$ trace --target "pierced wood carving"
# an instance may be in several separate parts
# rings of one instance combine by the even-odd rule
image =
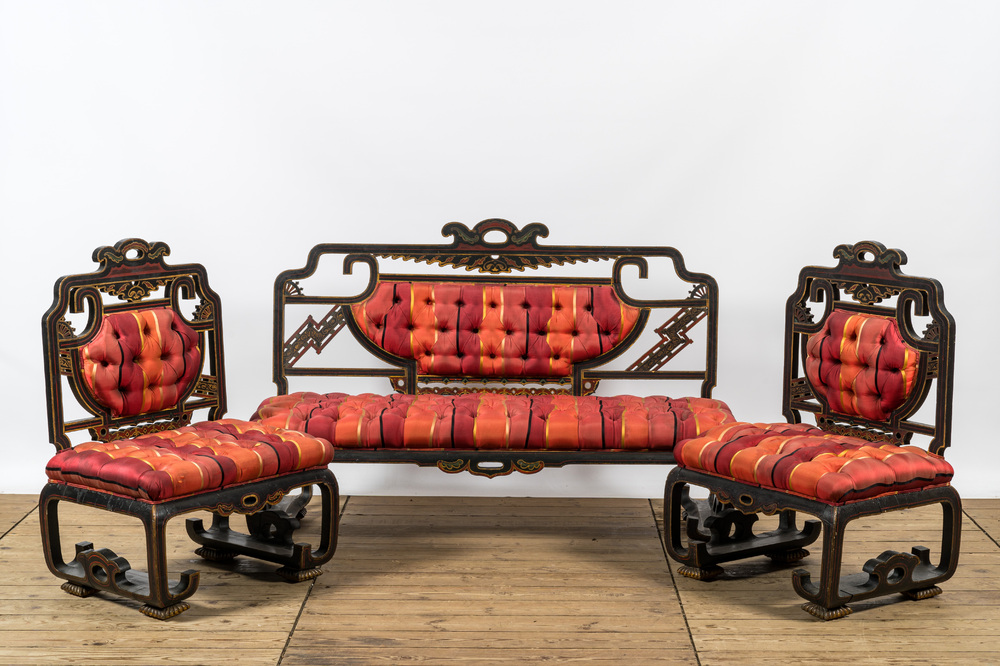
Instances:
[[[292,367],[311,349],[320,354],[323,350],[346,325],[345,306],[338,306],[333,308],[318,322],[310,315],[288,339],[284,345],[282,356],[285,367]]]

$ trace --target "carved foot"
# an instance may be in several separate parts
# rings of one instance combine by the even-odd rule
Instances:
[[[323,573],[322,569],[317,567],[306,569],[297,569],[285,566],[276,570],[275,573],[289,582],[295,583],[302,582],[316,578]]]
[[[704,568],[694,566],[682,565],[676,570],[680,575],[697,580],[706,581],[710,581],[715,579],[724,572],[720,566],[712,566]]]
[[[942,589],[937,586],[931,586],[931,587],[915,590],[909,590],[902,593],[905,597],[915,601],[922,600],[934,597],[942,593]]]
[[[149,617],[160,620],[166,620],[176,616],[190,608],[189,604],[185,602],[181,602],[164,608],[158,608],[147,604],[140,608],[140,612]]]
[[[790,550],[766,554],[773,562],[781,564],[789,564],[797,562],[809,555],[809,551],[802,548]]]
[[[854,612],[846,605],[832,609],[828,609],[817,604],[811,602],[803,604],[801,608],[808,613],[824,621],[838,619],[846,616]]]
[[[195,554],[206,560],[216,562],[230,562],[235,559],[238,555],[237,553],[230,551],[222,550],[206,546],[204,546],[195,550]]]
[[[94,588],[70,582],[66,582],[61,587],[62,590],[72,595],[84,598],[89,597],[97,593],[98,590]]]

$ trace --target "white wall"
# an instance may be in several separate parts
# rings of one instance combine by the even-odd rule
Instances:
[[[270,392],[270,287],[279,270],[303,265],[308,248],[321,241],[434,241],[446,221],[472,224],[489,217],[548,224],[551,243],[674,244],[693,270],[715,274],[723,293],[719,395],[746,420],[780,420],[780,330],[783,304],[803,263],[831,264],[834,245],[870,238],[903,249],[911,259],[905,271],[940,278],[959,327],[953,460],[957,485],[966,497],[996,497],[1000,449],[989,434],[999,396],[989,363],[996,355],[1000,173],[1000,5],[993,2],[686,3],[678,2],[0,2],[0,217],[3,227],[2,421],[5,427],[0,492],[37,492],[50,453],[44,422],[39,321],[58,275],[92,270],[91,249],[131,235],[169,243],[172,261],[206,263],[224,300],[232,416],[245,416]],[[583,466],[491,480],[389,465],[336,467],[344,493],[659,495],[665,469]]]

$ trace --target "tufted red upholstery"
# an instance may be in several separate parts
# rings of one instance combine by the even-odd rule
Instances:
[[[257,423],[230,419],[224,419],[156,433],[129,440],[105,442],[88,442],[57,453],[47,464],[46,473],[52,480],[152,501],[158,501],[205,491],[209,491],[304,469],[328,465],[333,456],[333,448],[329,442],[318,438]]]
[[[734,421],[728,407],[719,400],[697,398],[670,399],[665,397],[527,396],[475,392],[456,396],[395,394],[390,396],[298,393],[266,399],[253,416],[264,424],[306,432],[331,441],[338,448],[365,449],[392,448],[433,449],[612,450],[621,449],[670,451],[677,441],[698,435],[716,424]]]
[[[802,424],[753,424],[740,422],[721,425],[713,428],[701,436],[681,442],[675,447],[674,454],[679,466],[763,487],[781,490],[832,504],[839,504],[886,494],[948,484],[953,476],[952,466],[942,458],[919,447],[894,445],[882,442],[873,443],[856,438],[831,434],[814,427]]]
[[[921,354],[904,342],[894,319],[872,315],[835,310],[828,317],[822,330],[810,338],[807,344],[806,374],[813,387],[827,402],[831,411],[878,421],[883,421],[906,400],[915,384]]]
[[[170,309],[160,308],[112,314],[105,317],[95,338],[80,350],[84,381],[97,402],[109,409],[114,416],[132,416],[169,408],[176,405],[200,371],[201,359],[198,334]]]
[[[464,283],[387,282],[379,284],[370,299],[352,306],[354,316],[365,335],[383,349],[400,357],[416,360],[421,374],[509,377],[532,376],[538,377],[569,376],[573,363],[591,359],[614,348],[633,330],[640,310],[620,302],[611,286],[503,285]]]

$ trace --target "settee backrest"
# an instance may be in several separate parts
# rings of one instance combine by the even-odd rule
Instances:
[[[99,247],[92,256],[100,267],[96,272],[61,277],[56,283],[53,303],[42,319],[47,411],[50,440],[60,449],[71,447],[70,433],[86,429],[94,440],[109,441],[188,425],[195,410],[207,409],[211,420],[223,417],[226,407],[223,361],[221,306],[218,296],[210,289],[204,267],[197,264],[170,266],[163,261],[170,251],[165,243],[149,243],[140,239],[124,239],[112,247]],[[75,410],[79,415],[66,417]]]
[[[508,392],[593,393],[601,380],[687,380],[701,383],[697,394],[709,398],[716,379],[718,289],[712,276],[688,271],[678,250],[668,247],[565,246],[540,244],[550,232],[540,223],[520,228],[505,220],[489,219],[470,229],[459,223],[446,224],[441,235],[454,237],[450,244],[429,245],[371,244],[321,244],[311,250],[304,268],[282,272],[275,281],[274,378],[279,394],[288,392],[290,377],[388,377],[394,390],[407,393],[457,393],[484,387]],[[345,365],[353,357],[328,353],[335,337],[347,328],[360,345],[383,364],[377,368]],[[352,293],[338,293],[318,267],[331,258],[342,258],[342,275],[350,276],[362,265],[369,279]],[[657,282],[637,295],[635,284],[649,281],[649,270],[655,270]]]
[[[838,246],[833,255],[840,261],[834,268],[807,266],[801,270],[797,289],[787,300],[783,408],[789,422],[800,422],[802,412],[814,413],[818,427],[833,433],[852,435],[875,441],[910,443],[915,434],[927,438],[927,450],[941,454],[950,444],[955,324],[944,304],[942,287],[936,280],[904,275],[899,268],[908,260],[903,252],[870,241]]]

